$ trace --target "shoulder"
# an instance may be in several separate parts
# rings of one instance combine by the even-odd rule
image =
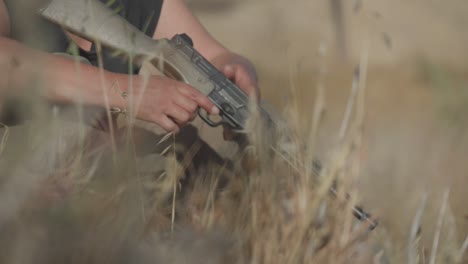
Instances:
[[[0,36],[8,36],[10,32],[10,21],[9,16],[4,0],[0,0]]]

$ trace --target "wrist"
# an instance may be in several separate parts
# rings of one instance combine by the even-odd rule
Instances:
[[[109,100],[109,108],[117,108],[121,110],[128,110],[132,103],[135,104],[141,100],[142,93],[148,88],[148,78],[140,75],[136,75],[118,74],[112,73],[109,79],[109,83],[107,93]]]
[[[129,87],[129,75],[122,74],[110,73],[107,81],[106,88],[107,86],[106,93],[107,94],[103,94],[103,99],[104,99],[103,103],[106,104],[106,95],[108,99],[107,102],[109,107],[112,108],[126,109],[128,106],[128,95],[130,90]]]

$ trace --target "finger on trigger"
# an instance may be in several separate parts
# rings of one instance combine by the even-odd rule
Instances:
[[[178,90],[183,94],[189,97],[195,101],[199,107],[203,108],[205,110],[209,113],[212,114],[217,115],[219,114],[219,110],[214,104],[211,100],[199,91],[191,86],[185,85],[186,86],[182,86],[178,87]]]
[[[210,99],[206,96],[201,93],[197,90],[193,88],[195,91],[193,99],[197,102],[198,106],[199,106],[209,113],[215,115],[219,115],[220,111]]]

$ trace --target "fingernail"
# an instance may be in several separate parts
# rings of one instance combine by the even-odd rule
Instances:
[[[213,106],[211,109],[210,113],[215,115],[219,115],[220,111],[216,106]]]

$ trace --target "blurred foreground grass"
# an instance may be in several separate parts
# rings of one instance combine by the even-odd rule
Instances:
[[[356,102],[347,136],[340,140],[339,133],[352,85],[354,68],[362,51],[348,53],[350,60],[343,61],[336,51],[323,3],[317,3],[312,12],[298,1],[292,1],[291,10],[303,9],[316,15],[314,19],[280,10],[278,1],[240,1],[224,9],[218,6],[215,12],[195,9],[206,25],[220,39],[251,57],[258,64],[263,95],[282,111],[291,128],[287,133],[293,138],[291,159],[269,154],[269,143],[261,141],[262,129],[252,134],[254,148],[233,158],[233,165],[210,164],[195,170],[185,163],[176,162],[170,150],[176,149],[171,136],[164,141],[171,147],[164,158],[146,150],[158,146],[159,141],[138,132],[132,137],[123,136],[116,152],[111,151],[105,135],[91,131],[93,141],[86,137],[61,138],[65,130],[90,132],[89,127],[61,120],[58,113],[33,96],[24,98],[34,114],[34,121],[20,131],[13,127],[3,130],[0,189],[1,263],[465,263],[468,231],[465,187],[468,182],[466,161],[468,146],[466,107],[467,68],[460,62],[451,62],[456,55],[432,54],[409,56],[413,51],[391,52],[379,36],[375,39],[384,47],[377,52],[371,41],[365,90]],[[377,229],[370,232],[351,215],[351,207],[356,201],[381,220]],[[202,137],[221,149],[220,132],[201,127]],[[315,155],[324,161],[325,169],[320,176],[314,175],[308,165]],[[370,10],[390,16],[406,6],[377,1],[391,10]],[[240,31],[227,31],[222,22],[237,27],[233,21],[253,25]],[[339,197],[334,200],[327,192],[336,179]],[[85,150],[96,145],[96,141],[105,142],[100,150],[90,153]],[[409,38],[392,39],[393,50],[398,50],[399,43]],[[393,29],[389,36],[408,36],[404,29],[400,33]],[[69,145],[73,146],[68,153],[60,152]],[[421,17],[431,17],[432,13],[422,12]],[[366,112],[356,112],[362,106]]]

